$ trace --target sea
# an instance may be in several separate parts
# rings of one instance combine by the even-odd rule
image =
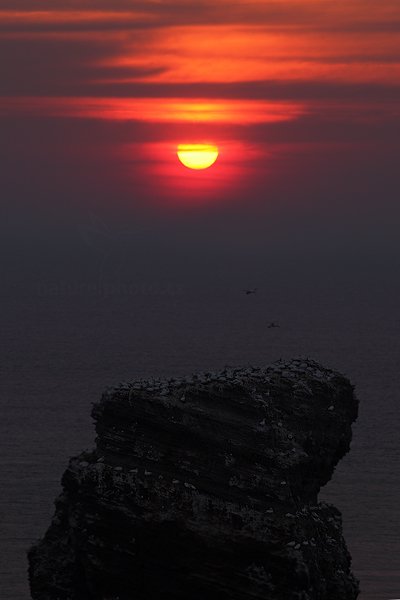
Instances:
[[[360,600],[387,600],[400,597],[400,419],[400,286],[396,278],[397,266],[361,254],[352,262],[346,259],[312,259],[287,252],[286,258],[271,256],[253,263],[250,256],[244,259],[184,255],[177,250],[172,269],[168,252],[159,252],[153,265],[136,256],[135,268],[112,269],[112,259],[95,254],[96,268],[82,268],[82,263],[49,269],[29,269],[9,276],[1,290],[0,489],[0,598],[6,600],[29,600],[26,550],[45,533],[54,511],[53,502],[61,490],[60,479],[70,457],[94,446],[95,435],[90,408],[107,386],[138,377],[184,374],[231,365],[266,365],[281,358],[310,357],[347,375],[354,385],[361,405],[350,452],[339,464],[330,483],[321,491],[320,498],[337,506],[343,514],[344,533],[353,561],[353,569],[361,584]],[[256,288],[255,293],[245,294],[247,288]],[[267,327],[273,320],[279,327]]]

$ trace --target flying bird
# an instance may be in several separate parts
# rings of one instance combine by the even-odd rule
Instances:
[[[257,292],[257,288],[252,288],[254,289],[248,289],[244,290],[244,291],[246,295],[255,294]]]
[[[271,322],[268,324],[268,328],[276,328],[280,327],[280,325],[274,322]]]

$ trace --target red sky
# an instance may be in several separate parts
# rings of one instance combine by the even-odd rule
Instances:
[[[74,145],[79,156],[85,143],[88,179],[98,160],[109,162],[108,175],[114,183],[146,189],[146,177],[151,185],[151,195],[161,193],[161,187],[174,194],[172,180],[181,177],[173,156],[176,143],[203,141],[218,143],[222,152],[213,174],[247,188],[243,168],[251,178],[255,192],[262,193],[264,178],[278,178],[288,169],[296,176],[296,165],[308,155],[310,159],[298,173],[300,177],[312,160],[317,163],[325,151],[327,165],[340,158],[339,147],[362,158],[352,185],[356,185],[364,155],[366,168],[376,159],[376,149],[381,145],[390,156],[398,137],[400,74],[400,12],[398,0],[275,0],[268,2],[261,0],[201,0],[195,4],[184,0],[109,1],[69,0],[42,0],[2,0],[0,4],[0,118],[8,122],[25,120],[27,139],[19,144],[20,157],[32,147],[33,130],[42,119],[43,140],[36,140],[38,154],[61,152],[63,135],[66,149]],[[89,139],[82,139],[83,122],[98,123]],[[45,129],[60,131],[56,146],[44,133]],[[151,174],[160,178],[171,175],[156,192]],[[67,123],[80,122],[75,139]],[[120,125],[126,123],[126,135],[121,137]],[[106,123],[116,126],[104,133]],[[101,131],[101,143],[94,142]]]

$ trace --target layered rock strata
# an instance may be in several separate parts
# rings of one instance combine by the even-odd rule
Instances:
[[[295,360],[261,368],[227,368],[217,373],[204,373],[181,379],[135,381],[107,390],[93,411],[97,435],[95,450],[72,459],[62,479],[63,491],[56,503],[55,517],[43,539],[29,552],[31,593],[34,600],[354,600],[359,588],[350,570],[350,557],[343,538],[340,512],[332,506],[318,501],[319,489],[329,481],[337,463],[349,449],[352,422],[356,419],[358,404],[348,379],[309,360]]]

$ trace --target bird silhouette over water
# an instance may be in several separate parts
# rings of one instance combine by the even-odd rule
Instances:
[[[271,322],[268,324],[268,328],[276,328],[280,327],[280,325],[274,322]]]
[[[255,294],[257,292],[257,288],[252,288],[254,289],[248,289],[244,290],[244,291],[246,295]]]

